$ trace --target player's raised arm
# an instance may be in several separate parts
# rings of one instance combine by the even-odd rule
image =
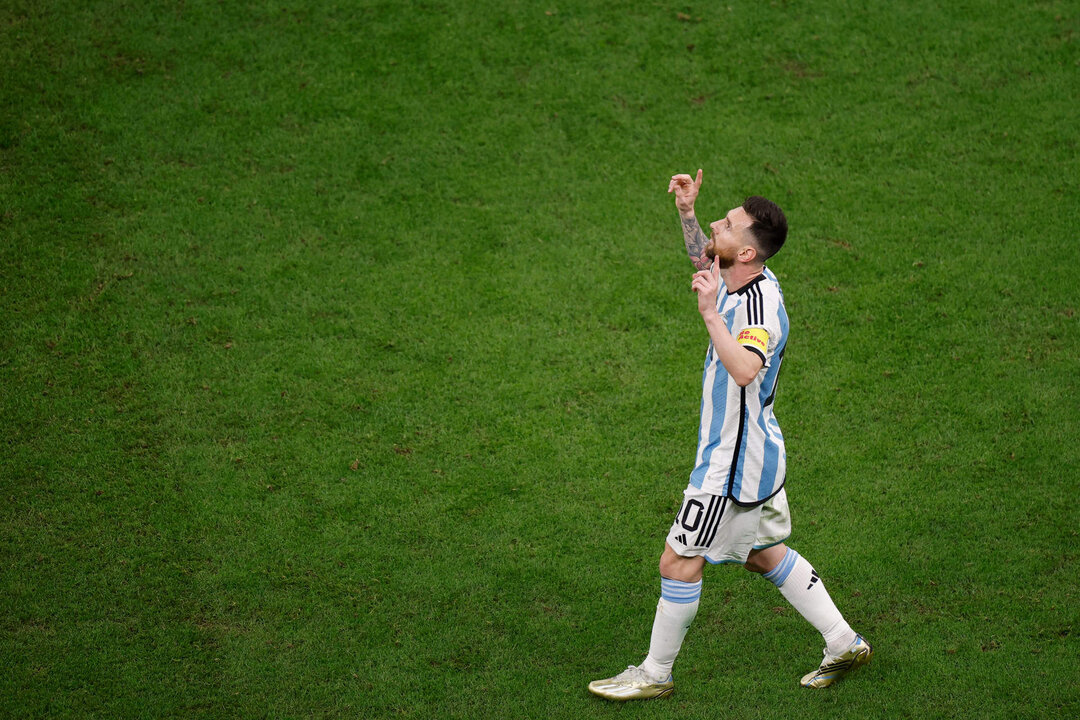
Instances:
[[[687,252],[693,264],[700,270],[709,268],[709,259],[705,253],[705,248],[709,240],[698,223],[694,211],[694,204],[702,182],[702,170],[698,169],[696,179],[686,174],[678,174],[671,177],[668,193],[675,193],[676,206],[680,215]]]

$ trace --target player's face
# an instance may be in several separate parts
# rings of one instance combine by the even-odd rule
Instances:
[[[705,250],[708,257],[717,259],[720,269],[726,269],[733,265],[741,252],[750,245],[749,227],[752,223],[752,219],[746,211],[740,206],[729,211],[725,217],[710,224],[711,238]]]

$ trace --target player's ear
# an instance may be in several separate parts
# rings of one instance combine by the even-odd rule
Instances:
[[[740,261],[749,263],[754,261],[758,256],[758,251],[753,245],[745,245],[739,252],[738,256]]]

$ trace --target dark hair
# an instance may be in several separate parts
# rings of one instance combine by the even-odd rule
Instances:
[[[771,201],[761,196],[750,196],[744,201],[742,208],[749,214],[753,221],[749,229],[761,256],[760,260],[765,261],[777,253],[784,244],[787,233],[787,223],[786,218],[781,208]]]

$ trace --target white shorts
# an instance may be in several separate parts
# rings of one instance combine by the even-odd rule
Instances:
[[[791,535],[791,520],[785,490],[781,489],[773,498],[756,507],[740,507],[728,498],[704,492],[690,485],[684,493],[684,501],[668,534],[666,541],[678,555],[685,557],[703,556],[711,564],[728,563],[744,564],[751,549],[761,549],[781,543]]]

